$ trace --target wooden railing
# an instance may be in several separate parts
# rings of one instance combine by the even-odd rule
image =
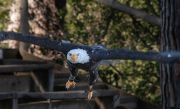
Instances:
[[[85,92],[86,91],[62,91],[60,92],[47,92],[43,93],[39,92],[20,92],[4,93],[0,93],[0,100],[9,99],[13,99],[12,105],[13,109],[18,109],[18,99],[50,99],[50,100],[54,99],[58,100],[57,99],[65,100],[70,99],[86,99],[87,95]],[[119,90],[100,90],[98,91],[93,91],[93,97],[99,97],[112,96],[119,95]],[[52,109],[52,105],[50,101],[49,106],[50,104],[49,109]]]
[[[31,76],[38,88],[39,88],[40,92],[14,92],[4,93],[0,93],[0,100],[11,99],[12,99],[12,108],[14,109],[18,109],[18,99],[23,99],[28,100],[26,99],[31,99],[48,100],[49,108],[50,109],[52,109],[52,104],[51,100],[60,100],[79,99],[86,99],[87,97],[87,93],[84,91],[63,91],[53,92],[54,82],[54,74],[53,70],[54,66],[53,64],[47,64],[43,62],[26,61],[20,60],[7,60],[1,59],[0,62],[0,73],[5,73],[18,72],[22,72],[31,73]],[[110,89],[106,90],[97,90],[93,91],[93,97],[103,97],[119,95],[119,90],[115,89],[109,90]]]

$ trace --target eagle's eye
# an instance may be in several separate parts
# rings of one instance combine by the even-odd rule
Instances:
[[[72,56],[71,52],[70,54],[69,52],[69,56]]]
[[[79,53],[76,55],[79,56]]]

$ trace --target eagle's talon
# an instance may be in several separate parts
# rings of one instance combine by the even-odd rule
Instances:
[[[73,89],[74,88],[76,84],[73,80],[73,82],[70,82],[69,79],[67,83],[66,82],[66,87],[68,90],[70,86],[73,85]]]
[[[88,96],[88,100],[91,100],[93,92],[91,92],[93,91],[89,92]]]

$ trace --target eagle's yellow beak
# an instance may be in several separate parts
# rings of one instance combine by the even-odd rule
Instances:
[[[75,63],[78,57],[77,58],[77,54],[73,54],[70,58],[75,61],[73,62]]]

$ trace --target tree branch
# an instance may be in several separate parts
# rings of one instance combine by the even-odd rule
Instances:
[[[153,23],[160,26],[161,25],[161,21],[159,17],[151,15],[143,11],[136,9],[120,3],[116,1],[110,0],[93,0],[99,3],[101,3],[111,7],[115,9],[119,9],[117,10],[122,11],[135,16],[142,18],[142,19],[151,23]]]
[[[113,11],[112,7],[111,10],[111,11],[109,15],[107,20],[106,27],[103,34],[102,33],[101,39],[105,39],[104,38],[107,33],[110,23],[114,14]],[[100,43],[101,44],[103,41],[100,42]]]

